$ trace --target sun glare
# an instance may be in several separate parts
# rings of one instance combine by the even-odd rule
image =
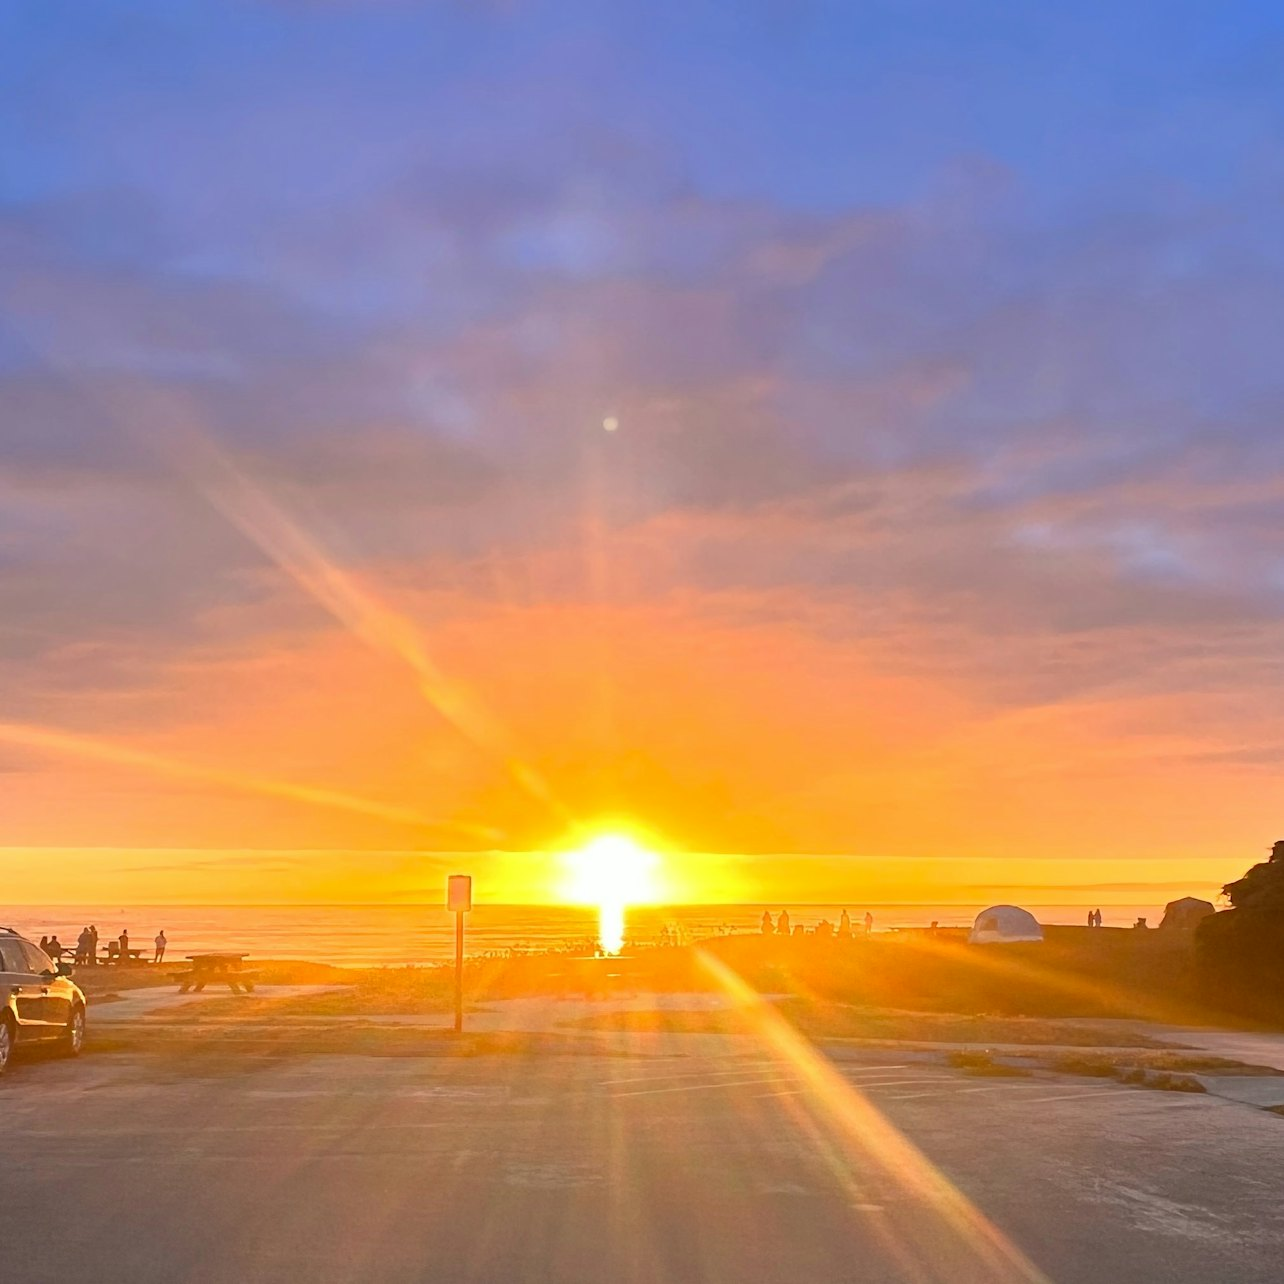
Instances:
[[[625,910],[629,905],[652,903],[659,899],[658,873],[659,857],[625,834],[605,834],[564,855],[565,878],[562,890],[563,898],[571,903],[597,906],[599,913],[599,942],[607,953],[619,953],[625,942]]]

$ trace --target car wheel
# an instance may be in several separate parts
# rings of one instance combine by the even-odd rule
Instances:
[[[0,1075],[6,1070],[13,1053],[15,1038],[12,1021],[6,1016],[0,1018]]]
[[[84,1007],[77,1005],[73,1009],[64,1033],[59,1042],[59,1050],[62,1056],[73,1057],[79,1056],[83,1048],[85,1036],[86,1023]]]

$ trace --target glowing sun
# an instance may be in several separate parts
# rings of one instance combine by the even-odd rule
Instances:
[[[562,889],[562,898],[573,903],[597,906],[599,910],[599,939],[606,953],[617,953],[624,947],[625,911],[629,905],[653,903],[659,899],[658,870],[660,857],[626,835],[613,833],[598,836],[579,848],[565,853],[563,857],[565,876]]]

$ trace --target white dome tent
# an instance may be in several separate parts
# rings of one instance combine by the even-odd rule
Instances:
[[[1184,897],[1166,905],[1163,919],[1160,925],[1161,929],[1173,930],[1189,932],[1194,930],[1202,919],[1217,912],[1215,906],[1210,902],[1192,897]]]
[[[987,944],[1033,942],[1042,942],[1044,938],[1042,928],[1032,914],[1021,908],[1009,905],[998,905],[982,911],[977,917],[969,936],[969,944]]]

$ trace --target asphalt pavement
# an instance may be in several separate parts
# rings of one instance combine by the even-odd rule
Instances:
[[[835,1064],[788,1045],[762,1044],[710,1055],[411,1058],[320,1056],[229,1067],[120,1055],[18,1065],[0,1088],[0,1278],[30,1284],[77,1279],[115,1284],[472,1281],[500,1284],[792,1284],[796,1281],[976,1282],[1053,1279],[1061,1284],[1250,1284],[1279,1281],[1284,1253],[1284,1119],[1229,1101],[1086,1081],[980,1078],[886,1053]]]

